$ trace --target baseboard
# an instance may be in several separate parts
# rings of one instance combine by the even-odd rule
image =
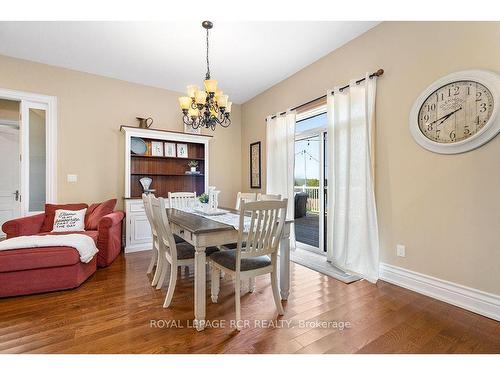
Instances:
[[[500,321],[500,296],[461,285],[416,272],[387,264],[381,262],[380,267],[380,279],[385,281],[414,291],[471,311],[490,318]]]

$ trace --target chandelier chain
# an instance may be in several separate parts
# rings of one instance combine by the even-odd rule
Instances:
[[[206,32],[206,54],[207,68],[206,79],[210,79],[210,73],[209,56],[209,29],[207,29]]]

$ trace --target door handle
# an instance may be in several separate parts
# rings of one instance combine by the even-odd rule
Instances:
[[[19,201],[19,199],[20,195],[19,190],[17,190],[13,193],[15,196],[15,200],[18,201]]]

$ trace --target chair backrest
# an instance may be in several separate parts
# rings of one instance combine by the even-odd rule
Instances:
[[[196,198],[196,192],[176,192],[174,193],[168,192],[168,196],[170,207],[171,208],[183,208],[190,207],[194,202]]]
[[[250,202],[241,201],[239,228],[239,233],[237,246],[238,254],[238,258],[244,258],[275,254],[277,250],[286,218],[287,204],[287,199],[277,200]],[[244,230],[245,216],[250,214],[250,224],[246,238],[244,238]],[[241,251],[243,241],[246,241],[245,251]]]
[[[160,249],[167,253],[173,259],[177,259],[177,250],[175,240],[172,233],[169,223],[166,211],[165,198],[157,198],[153,196],[150,198],[152,210],[153,218],[157,229],[158,237],[158,241]]]
[[[258,193],[257,197],[257,201],[261,201],[276,200],[281,200],[281,194],[266,194]]]
[[[252,202],[256,201],[256,193],[246,193],[238,192],[237,197],[235,208],[237,210],[241,209],[240,208],[240,204],[241,200],[242,200],[246,202]]]
[[[154,194],[144,194],[143,192],[142,197],[143,203],[147,218],[150,224],[153,237],[154,241],[157,237],[157,231],[155,223],[153,217],[151,202],[151,197],[155,197]]]

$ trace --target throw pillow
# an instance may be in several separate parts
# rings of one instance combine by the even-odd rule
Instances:
[[[46,232],[51,232],[53,228],[55,213],[55,211],[59,209],[70,210],[80,210],[88,207],[88,205],[84,203],[79,203],[75,204],[45,204],[45,218],[41,229],[40,230],[41,233]]]
[[[111,199],[106,201],[99,204],[93,203],[89,208],[85,220],[85,226],[86,230],[97,230],[99,221],[105,216],[113,212],[116,205],[117,199]]]
[[[52,232],[59,232],[80,231],[84,231],[85,225],[84,226],[86,209],[85,207],[84,209],[76,211],[68,210],[61,210],[63,209],[56,210],[55,215],[53,228]]]

